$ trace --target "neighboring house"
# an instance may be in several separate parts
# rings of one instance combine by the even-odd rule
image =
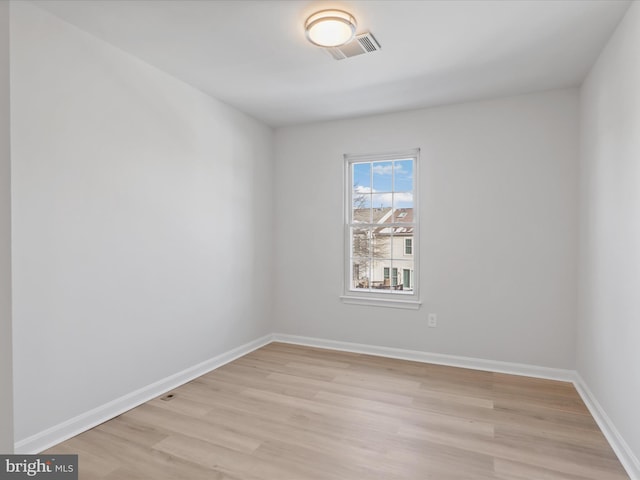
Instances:
[[[383,207],[381,208],[364,208],[354,209],[353,213],[354,223],[369,223],[373,227],[360,229],[354,228],[352,236],[353,248],[353,261],[352,284],[354,288],[370,288],[405,290],[412,291],[414,283],[414,264],[413,225],[404,227],[404,223],[413,224],[413,208],[399,208]]]

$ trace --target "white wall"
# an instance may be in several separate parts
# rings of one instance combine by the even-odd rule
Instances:
[[[271,253],[272,245],[268,230],[272,217],[272,130],[154,68],[28,4],[12,3],[11,61],[14,302],[15,428],[17,441],[270,332]]]
[[[11,319],[11,194],[10,171],[10,116],[9,112],[10,100],[9,77],[9,2],[0,2],[0,453],[13,453],[13,427],[12,342]]]
[[[635,455],[637,461],[640,457],[640,316],[640,5],[634,2],[589,74],[581,89],[581,165],[580,292],[577,352],[577,369]],[[635,467],[640,477],[640,463]]]
[[[573,89],[357,119],[283,128],[276,131],[276,332],[559,368],[574,368],[575,353],[577,206],[578,95]],[[420,147],[421,287],[423,306],[417,311],[341,304],[341,291],[343,251],[343,157],[343,153],[371,153]],[[427,312],[437,312],[439,320],[437,329],[427,329]]]

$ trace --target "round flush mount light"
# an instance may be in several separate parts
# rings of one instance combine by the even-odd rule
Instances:
[[[356,21],[354,17],[347,12],[340,10],[322,10],[308,17],[305,23],[305,31],[307,39],[312,43],[318,46],[325,47],[336,47],[346,44],[354,38],[356,29]]]

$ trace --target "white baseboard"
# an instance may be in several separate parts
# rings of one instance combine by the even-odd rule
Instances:
[[[632,480],[640,480],[640,461],[628,445],[585,382],[578,372],[576,374],[576,380],[574,384],[578,392],[609,443],[628,474]]]
[[[354,343],[284,334],[274,333],[272,341],[357,353],[428,363],[464,368],[555,380],[574,382],[575,378],[575,371],[515,363],[441,354],[412,350]]]
[[[52,427],[29,437],[16,442],[14,448],[16,454],[33,454],[38,453],[100,424],[146,402],[192,380],[272,342],[272,335],[267,335],[223,353],[201,363],[146,386]]]

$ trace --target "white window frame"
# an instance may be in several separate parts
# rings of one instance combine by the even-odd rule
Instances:
[[[362,305],[410,309],[417,309],[421,306],[419,287],[419,265],[419,233],[420,227],[419,204],[419,159],[420,149],[411,149],[379,154],[344,154],[344,176],[344,226],[343,293],[340,298],[344,303]],[[353,199],[353,186],[352,167],[354,163],[398,160],[413,159],[413,220],[414,225],[412,245],[413,256],[413,290],[409,292],[392,291],[376,292],[355,290],[351,286],[352,271],[351,254],[351,222]],[[399,276],[403,270],[399,267]]]

